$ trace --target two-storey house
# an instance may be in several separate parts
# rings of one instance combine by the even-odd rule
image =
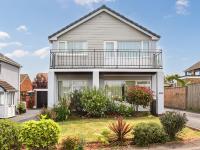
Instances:
[[[0,118],[7,118],[15,116],[16,107],[20,97],[20,71],[21,65],[9,58],[0,53]]]
[[[48,106],[51,107],[56,104],[59,98],[64,96],[76,89],[81,89],[87,86],[90,87],[105,88],[109,96],[123,96],[123,92],[124,86],[132,86],[137,85],[150,87],[154,92],[154,98],[156,99],[157,107],[157,114],[162,114],[164,110],[163,91],[164,82],[163,78],[162,55],[162,51],[156,46],[160,36],[156,34],[144,27],[125,17],[104,5],[103,6],[93,11],[85,16],[63,28],[49,36],[49,40],[52,45],[52,48],[50,52],[50,67],[48,77]]]

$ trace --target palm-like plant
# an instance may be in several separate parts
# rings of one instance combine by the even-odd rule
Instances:
[[[126,123],[123,119],[122,117],[118,117],[117,120],[117,122],[115,123],[113,123],[109,125],[109,129],[113,131],[115,134],[115,140],[120,142],[124,142],[125,140],[126,135],[130,132],[131,132],[132,128],[132,127],[131,125]]]
[[[173,74],[175,75],[169,75],[165,77],[165,83],[171,84],[175,84],[176,81],[177,85],[181,85],[179,86],[183,87],[187,85],[189,83],[182,79],[181,78],[178,74]]]

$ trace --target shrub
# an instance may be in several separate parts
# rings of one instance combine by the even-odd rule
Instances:
[[[83,150],[84,149],[83,145],[84,147],[84,143],[83,140],[80,139],[75,137],[67,137],[63,138],[60,144],[62,146],[58,149],[63,150]]]
[[[128,125],[125,121],[124,122],[122,117],[118,117],[117,119],[117,123],[113,123],[109,125],[109,129],[114,132],[115,136],[115,140],[120,142],[124,142],[127,134],[130,132],[131,132],[132,128],[129,123]]]
[[[82,92],[78,90],[76,90],[70,94],[70,110],[73,111],[77,112],[78,114],[82,114],[83,112],[83,108],[81,104],[81,102]]]
[[[26,107],[24,102],[20,102],[19,104],[18,102],[17,109],[19,114],[25,113],[26,111]]]
[[[39,117],[41,120],[42,116],[45,116],[46,119],[51,119],[55,121],[56,121],[57,114],[56,113],[53,109],[48,109],[44,107],[43,107],[40,113]]]
[[[62,98],[58,101],[60,102],[53,108],[53,111],[57,112],[56,113],[56,121],[65,121],[69,115],[70,114],[69,105],[69,100],[68,102],[67,98]]]
[[[60,129],[57,123],[56,124],[53,120],[47,119],[42,118],[40,121],[28,121],[24,123],[23,123],[21,131],[19,135],[20,136],[20,140],[27,148],[32,149],[40,150],[43,149],[47,149],[55,146],[55,144],[57,144],[60,132]]]
[[[113,101],[108,101],[107,106],[107,114],[112,115],[118,115],[128,117],[132,116],[134,112],[134,108],[131,106],[129,106],[119,102],[120,103],[116,103]]]
[[[108,99],[105,95],[105,92],[103,90],[94,88],[95,89],[84,89],[82,95],[81,100],[81,104],[83,107],[84,111],[86,111],[88,115],[96,117],[104,116],[107,109],[107,105]]]
[[[1,150],[20,150],[21,148],[21,142],[19,140],[19,135],[20,129],[19,125],[11,121],[7,120],[0,120],[0,146]]]
[[[128,88],[127,95],[127,101],[131,104],[133,104],[137,106],[137,112],[138,110],[138,106],[141,105],[144,107],[142,108],[147,108],[145,107],[149,106],[150,102],[154,101],[153,100],[153,92],[150,88],[137,86],[132,86]]]
[[[105,144],[109,144],[109,143],[112,138],[110,131],[106,130],[103,131],[99,134],[97,134],[98,138],[98,141]]]
[[[161,115],[160,120],[166,133],[169,135],[170,139],[174,139],[177,133],[182,130],[185,126],[187,121],[186,115],[185,114],[181,115],[180,113],[174,112],[166,112],[162,117]]]
[[[119,104],[117,107],[117,112],[119,115],[128,117],[132,116],[134,111],[133,107],[125,105],[126,104]]]
[[[168,138],[162,127],[156,123],[140,123],[136,125],[133,131],[134,136],[134,140],[133,138],[135,144],[141,146],[148,146],[149,144],[158,143],[164,143],[166,142]]]

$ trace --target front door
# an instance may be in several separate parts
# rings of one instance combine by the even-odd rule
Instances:
[[[104,41],[104,66],[107,67],[113,67],[117,65],[117,42],[115,41]]]

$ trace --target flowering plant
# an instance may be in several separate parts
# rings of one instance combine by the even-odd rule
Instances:
[[[127,101],[131,104],[137,105],[136,106],[138,111],[138,106],[140,105],[144,107],[142,108],[147,108],[145,107],[149,106],[150,102],[154,101],[153,100],[153,92],[150,88],[146,87],[136,86],[131,86],[127,88]]]

